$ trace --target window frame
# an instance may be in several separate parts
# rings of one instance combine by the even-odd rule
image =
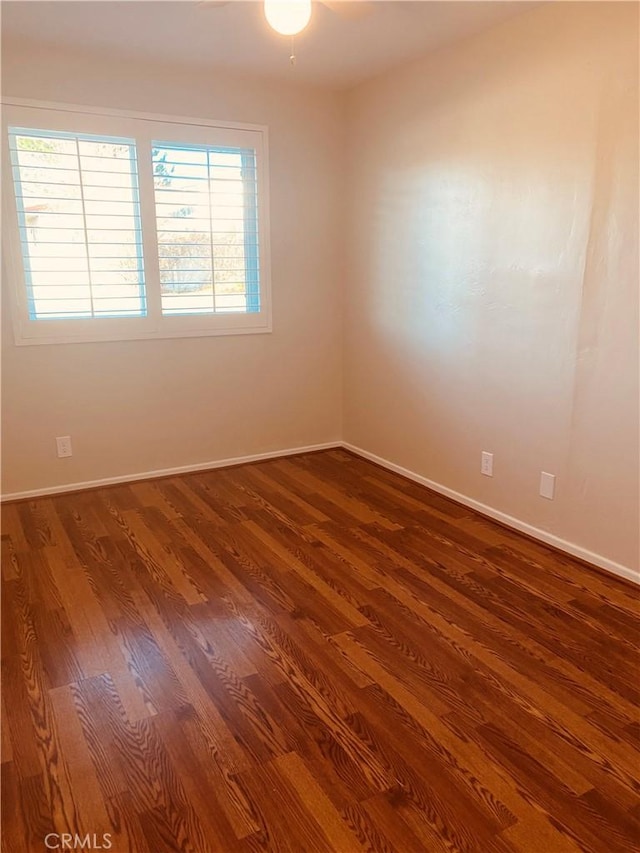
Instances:
[[[272,331],[269,228],[268,130],[266,126],[39,101],[2,98],[3,167],[2,195],[3,217],[2,238],[5,267],[16,345],[129,340],[268,333]],[[20,242],[20,234],[8,140],[9,126],[35,129],[134,138],[136,145],[147,312],[146,317],[119,317],[80,319],[32,319],[29,314],[27,286]],[[198,144],[255,149],[256,160],[260,310],[249,312],[221,312],[216,314],[162,315],[152,152],[152,143],[157,140],[186,144]]]

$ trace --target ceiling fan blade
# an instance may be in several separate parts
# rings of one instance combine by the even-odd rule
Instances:
[[[373,10],[374,3],[367,0],[319,0],[323,5],[339,16],[346,20],[359,20],[369,15]]]

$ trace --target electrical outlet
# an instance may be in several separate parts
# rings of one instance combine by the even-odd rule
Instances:
[[[554,499],[555,483],[555,475],[543,471],[541,473],[540,484],[540,488],[539,492],[541,496],[552,501]]]
[[[70,457],[72,456],[72,451],[71,436],[62,436],[60,437],[56,437],[57,455],[59,458]]]
[[[483,451],[481,457],[481,474],[491,477],[493,476],[493,453]]]

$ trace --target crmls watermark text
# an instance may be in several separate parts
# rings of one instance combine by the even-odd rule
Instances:
[[[111,833],[105,833],[101,835],[89,834],[82,836],[78,834],[62,833],[49,833],[44,838],[45,847],[50,850],[109,850],[112,848]]]

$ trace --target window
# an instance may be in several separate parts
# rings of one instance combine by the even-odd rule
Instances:
[[[157,234],[163,314],[260,311],[258,264],[256,176],[255,153],[252,149],[229,149],[153,142],[153,155]]]
[[[10,259],[8,279],[13,291],[16,343],[38,343],[259,332],[270,331],[265,129],[85,109],[10,102],[4,106],[4,131],[9,162],[5,164],[5,226],[3,236]]]
[[[31,320],[112,316],[145,316],[146,306],[135,141],[115,138],[76,135],[10,127],[9,140],[29,316]]]

